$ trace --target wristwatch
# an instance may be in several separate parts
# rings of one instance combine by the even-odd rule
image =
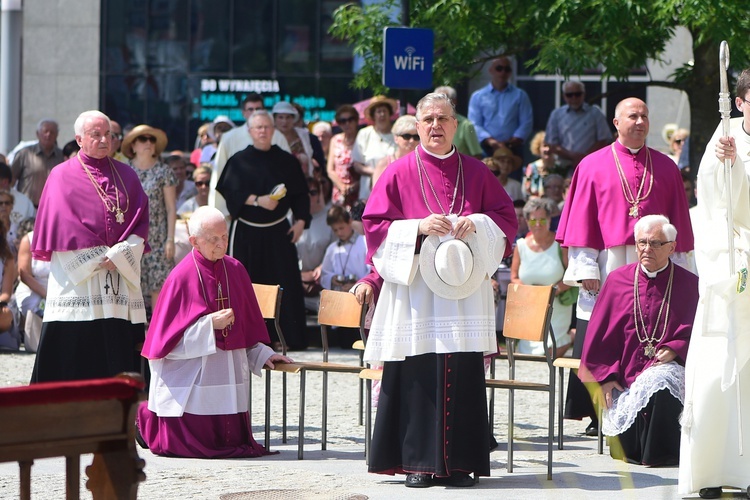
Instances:
[[[257,207],[259,206],[258,197],[256,194],[254,201],[253,202],[253,206]]]

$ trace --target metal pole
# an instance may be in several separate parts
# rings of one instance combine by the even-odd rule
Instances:
[[[401,0],[401,15],[402,25],[405,27],[409,27],[410,19],[409,4],[409,0]],[[407,93],[405,89],[401,89],[399,92],[399,116],[405,116],[407,113]]]
[[[22,5],[21,0],[2,0],[0,19],[0,152],[7,153],[18,143],[20,139],[21,61]]]

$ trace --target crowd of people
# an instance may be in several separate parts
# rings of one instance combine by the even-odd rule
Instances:
[[[169,151],[166,132],[147,124],[122,126],[97,110],[84,112],[75,120],[75,142],[57,147],[58,124],[49,118],[38,122],[37,141],[17,151],[9,165],[0,162],[0,349],[36,350],[32,382],[108,377],[122,371],[139,371],[142,358],[148,359],[149,399],[138,409],[138,441],[159,455],[193,457],[258,457],[268,452],[252,438],[247,408],[249,376],[277,363],[289,363],[272,325],[264,324],[250,283],[282,285],[281,326],[290,351],[308,348],[307,319],[322,289],[350,291],[373,308],[364,360],[383,368],[369,467],[376,474],[406,474],[406,487],[473,486],[477,477],[489,475],[490,442],[484,385],[486,359],[506,348],[541,355],[554,344],[524,342],[505,346],[495,321],[501,267],[510,268],[509,283],[556,286],[551,325],[556,355],[580,358],[582,368],[569,374],[565,418],[591,418],[586,435],[607,434],[612,457],[649,466],[681,465],[679,491],[717,499],[725,486],[748,487],[750,466],[741,451],[750,447],[749,336],[744,326],[750,227],[750,135],[750,70],[739,75],[735,104],[744,116],[733,120],[728,138],[716,130],[698,170],[697,196],[681,151],[689,132],[671,130],[668,155],[646,145],[650,108],[637,97],[618,102],[610,125],[601,109],[588,103],[583,82],[567,80],[561,88],[565,104],[551,113],[545,128],[532,135],[532,100],[511,82],[513,62],[504,56],[489,64],[490,83],[470,95],[467,118],[456,113],[457,91],[444,85],[420,99],[414,115],[400,116],[396,100],[375,95],[361,113],[368,125],[360,129],[360,111],[350,103],[337,107],[334,122],[304,123],[305,110],[294,102],[278,101],[267,111],[261,95],[249,93],[241,102],[242,124],[221,116],[200,127],[193,152]],[[735,217],[727,226],[728,184]],[[734,255],[729,255],[726,238],[734,229]],[[735,262],[739,275],[728,275],[728,261]],[[524,166],[524,149],[538,158]]]

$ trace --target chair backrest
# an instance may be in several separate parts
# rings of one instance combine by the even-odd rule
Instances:
[[[286,355],[287,350],[287,346],[280,324],[280,312],[283,289],[278,285],[270,285],[253,283],[253,287],[258,304],[264,319],[273,321],[274,327],[281,344],[282,354]]]
[[[281,287],[278,285],[269,285],[253,283],[253,287],[257,301],[264,319],[276,319],[279,315],[281,300]]]
[[[340,291],[322,290],[320,297],[320,304],[318,314],[318,323],[322,325],[353,328],[360,328],[363,324],[366,306],[359,304],[354,294]]]
[[[554,298],[554,286],[525,285],[511,283],[508,287],[503,332],[504,337],[518,340],[539,341],[544,341],[546,333],[549,328]]]

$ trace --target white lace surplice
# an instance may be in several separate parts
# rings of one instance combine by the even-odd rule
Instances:
[[[490,218],[482,214],[473,214],[468,217],[476,224],[479,245],[487,276],[477,291],[467,298],[460,300],[443,299],[431,291],[418,271],[419,256],[415,254],[419,220],[394,221],[389,228],[388,235],[373,258],[373,262],[384,282],[373,317],[365,354],[365,361],[401,361],[407,357],[428,353],[472,352],[495,353],[497,349],[495,326],[495,310],[491,285],[489,278],[496,270],[501,260],[505,246],[505,235]]]
[[[614,400],[611,409],[603,409],[602,434],[609,436],[615,436],[621,434],[631,427],[638,416],[638,412],[646,406],[653,395],[660,390],[668,389],[671,395],[684,404],[685,394],[685,368],[674,361],[669,363],[651,366],[638,375],[633,384],[622,393]]]
[[[146,318],[143,298],[140,288],[140,263],[144,248],[144,239],[132,234],[128,239],[111,247],[101,246],[78,250],[52,253],[44,318],[44,322],[59,321],[86,321],[115,318],[127,320],[134,324],[145,323]],[[116,265],[116,271],[108,271],[99,266],[106,256]]]

